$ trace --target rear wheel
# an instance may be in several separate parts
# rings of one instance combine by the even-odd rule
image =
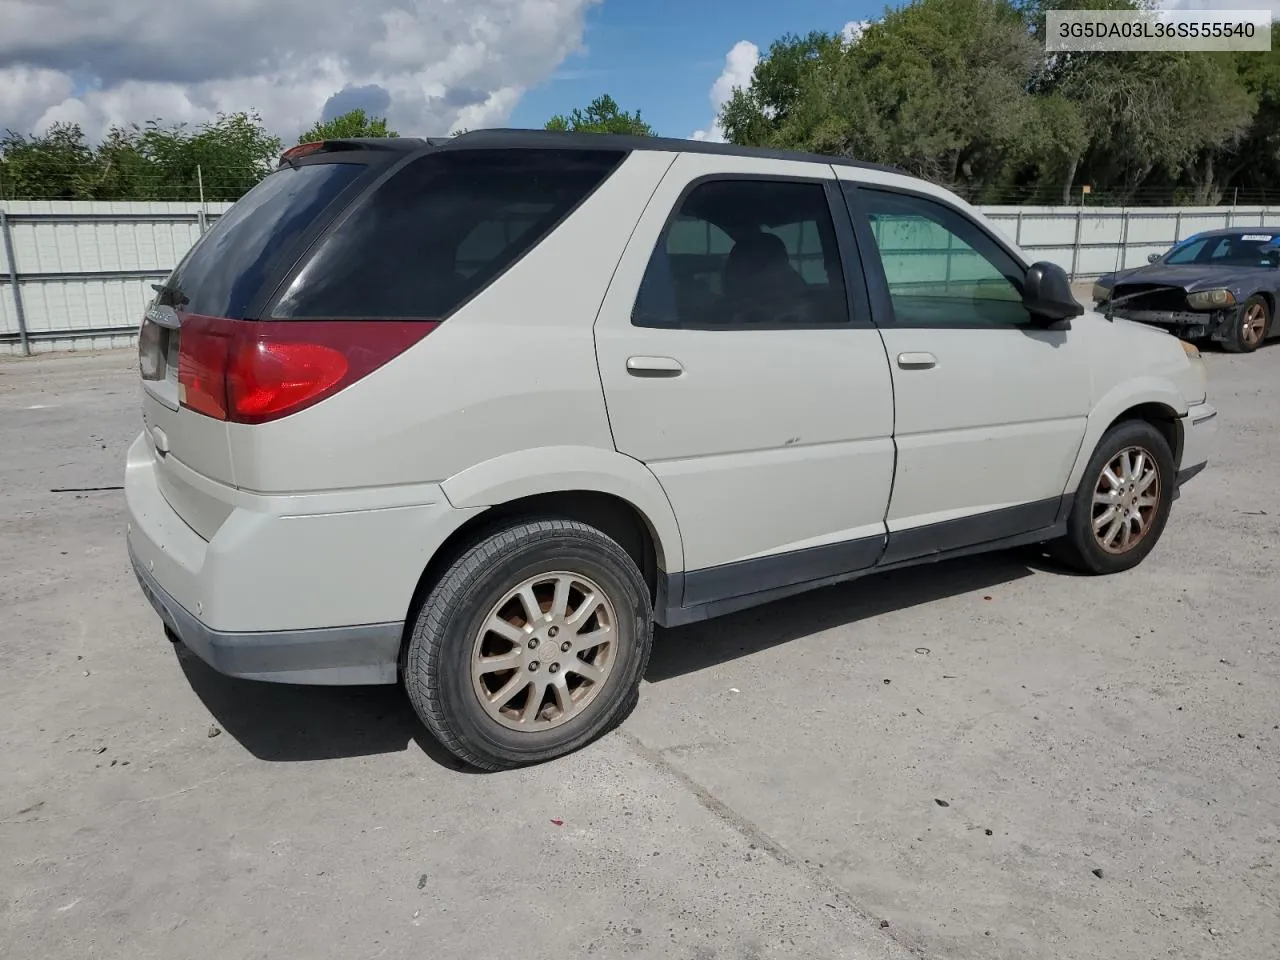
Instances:
[[[1238,316],[1224,338],[1223,345],[1228,351],[1238,353],[1250,353],[1257,349],[1268,335],[1271,322],[1271,312],[1265,298],[1258,296],[1253,296],[1241,307]]]
[[[1136,567],[1151,552],[1162,533],[1171,508],[1175,469],[1171,450],[1165,437],[1149,422],[1133,420],[1115,425],[1105,434],[1087,465],[1069,515],[1067,535],[1054,545],[1056,554],[1066,563],[1088,574],[1116,573]]]
[[[444,574],[419,609],[407,651],[404,683],[415,710],[434,736],[455,756],[481,769],[506,769],[541,762],[572,752],[616,726],[634,706],[652,642],[652,612],[648,591],[637,565],[617,543],[597,529],[575,521],[548,519],[520,522],[491,534],[463,553]]]

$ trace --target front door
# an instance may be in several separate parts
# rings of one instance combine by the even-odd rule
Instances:
[[[597,321],[595,345],[616,449],[645,463],[659,479],[672,505],[685,549],[684,605],[696,605],[870,567],[884,550],[884,516],[893,476],[892,387],[883,344],[872,325],[860,270],[847,285],[841,260],[854,257],[852,231],[829,165],[717,155],[679,155],[649,203],[616,272]]]
[[[1085,344],[1069,330],[1049,330],[1034,320],[1021,302],[1025,268],[1011,250],[966,212],[935,197],[878,186],[844,186],[865,253],[873,296],[879,295],[877,316],[891,366],[896,402],[897,471],[886,520],[890,536],[883,562],[888,563],[1033,532],[1053,525],[1058,516],[1065,485],[1082,442],[1092,389]]]

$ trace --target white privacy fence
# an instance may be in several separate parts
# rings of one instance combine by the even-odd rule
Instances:
[[[1090,279],[1114,270],[1145,264],[1150,253],[1164,253],[1177,241],[1204,231],[1228,227],[1273,226],[1280,222],[1280,209],[1254,206],[1224,207],[1138,207],[1134,208],[1041,206],[1035,207],[994,206],[981,208],[986,215],[1033,259],[1059,263],[1074,279]]]
[[[128,345],[152,294],[151,285],[163,279],[211,221],[228,208],[229,204],[142,202],[0,201],[0,354]],[[1056,261],[1076,279],[1088,279],[1120,267],[1144,264],[1148,254],[1166,251],[1174,242],[1201,231],[1229,226],[1266,226],[1280,222],[1280,212],[1263,207],[1141,208],[996,206],[982,208],[984,213],[1034,260]],[[897,257],[913,255],[911,272],[918,274],[920,254],[945,259],[940,265],[954,281],[981,280],[985,275],[971,252],[954,248],[950,239],[913,241],[904,233],[887,244]],[[912,243],[926,243],[927,249],[911,249]]]
[[[204,228],[231,205],[157,202],[0,201],[0,354],[129,345],[152,294],[151,284],[161,281],[199,237]]]

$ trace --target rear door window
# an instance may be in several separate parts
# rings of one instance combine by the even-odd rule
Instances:
[[[325,162],[283,168],[266,177],[219,218],[168,278],[157,302],[185,312],[241,320],[273,271],[289,253],[298,256],[298,240],[335,199],[367,169],[363,164]]]
[[[730,329],[770,327],[818,327],[849,322],[849,313],[837,239],[825,188],[821,182],[736,178],[701,182],[687,193],[653,252],[633,310],[632,321],[635,326]]]
[[[288,288],[271,314],[279,318],[335,319],[444,318],[523,257],[606,178],[625,154],[603,150],[505,149],[457,150],[431,152],[411,162],[358,204],[332,231]]]

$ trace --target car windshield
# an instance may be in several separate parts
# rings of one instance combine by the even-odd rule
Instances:
[[[1243,233],[1206,237],[1194,238],[1183,243],[1166,256],[1164,263],[1170,265],[1182,265],[1191,264],[1211,266],[1258,267],[1272,267],[1278,263],[1274,245],[1279,238],[1269,233]]]

